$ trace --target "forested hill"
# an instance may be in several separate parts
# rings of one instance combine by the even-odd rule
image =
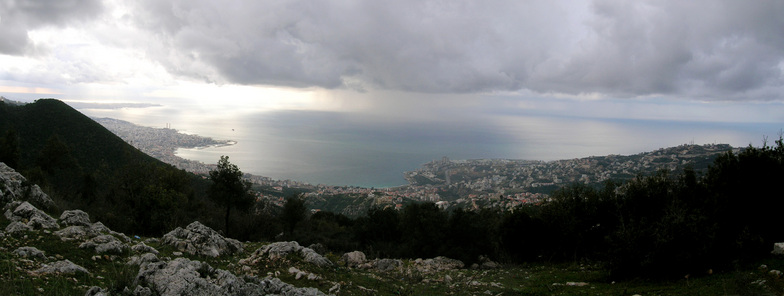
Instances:
[[[113,171],[130,161],[135,162],[161,163],[131,146],[99,124],[61,101],[53,99],[39,99],[33,103],[17,106],[0,103],[0,130],[4,135],[10,131],[18,135],[20,152],[18,165],[24,168],[34,167],[42,151],[46,146],[48,142],[56,139],[62,142],[76,161],[84,168],[95,168],[101,166]]]
[[[61,101],[53,99],[39,99],[33,103],[22,105],[13,105],[0,102],[0,160],[20,172],[33,184],[38,184],[55,200],[62,210],[73,208],[82,209],[99,218],[111,227],[124,232],[157,234],[174,226],[184,225],[197,218],[207,224],[220,219],[211,219],[205,194],[207,182],[200,177],[175,168],[141,152],[96,122]]]

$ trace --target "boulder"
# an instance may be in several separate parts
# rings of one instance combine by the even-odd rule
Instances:
[[[292,241],[288,242],[277,242],[266,245],[258,249],[248,258],[240,260],[240,264],[249,265],[255,265],[264,260],[273,261],[279,260],[284,258],[290,254],[299,254],[305,262],[321,267],[330,267],[334,265],[330,260],[326,258],[309,248],[300,246],[296,241]]]
[[[74,225],[79,226],[90,226],[91,224],[89,216],[86,212],[79,210],[69,210],[63,212],[60,216],[59,223],[64,226],[70,226]]]
[[[327,247],[320,243],[316,243],[308,246],[307,248],[309,248],[313,250],[319,254],[323,255],[327,253],[328,252]]]
[[[127,243],[131,243],[131,239],[126,235],[122,233],[113,231],[107,227],[101,222],[97,222],[90,225],[90,232],[95,234],[96,235],[101,234],[99,233],[109,234],[114,236],[123,241]]]
[[[106,296],[110,295],[110,292],[103,288],[97,286],[93,286],[86,292],[85,296]]]
[[[50,216],[44,214],[43,216],[39,215],[33,216],[27,224],[34,229],[58,229],[59,226],[54,219]]]
[[[343,254],[340,260],[341,262],[345,263],[347,267],[357,267],[357,266],[366,262],[366,256],[363,252],[359,251],[352,251],[354,252],[350,252]]]
[[[178,258],[168,262],[157,262],[141,267],[135,281],[137,288],[149,288],[153,294],[166,296],[167,295],[298,295],[325,295],[314,288],[297,288],[283,282],[276,278],[268,278],[260,279],[253,277],[238,277],[227,271],[213,268],[209,264],[184,258]]]
[[[322,278],[321,277],[315,274],[305,271],[301,270],[296,267],[289,267],[288,271],[289,273],[294,275],[296,280],[301,280],[299,279],[305,278],[309,280],[319,280]]]
[[[464,263],[462,261],[441,256],[435,258],[422,260],[423,259],[418,259],[414,261],[414,267],[419,271],[425,273],[430,273],[442,271],[447,270],[459,269],[464,267]]]
[[[225,238],[212,229],[197,221],[190,224],[184,229],[180,227],[164,235],[162,239],[162,243],[171,245],[181,251],[194,255],[200,255],[212,257],[217,257],[226,254],[233,254],[238,252],[242,252],[242,243],[234,239]]]
[[[22,222],[34,229],[58,229],[59,227],[55,219],[37,208],[28,202],[17,202],[19,201],[10,203],[6,207],[5,216],[8,220]]]
[[[158,262],[160,261],[156,254],[150,253],[146,253],[138,256],[131,256],[128,260],[128,265],[132,265],[143,266],[150,263]]]
[[[140,268],[135,281],[138,286],[147,287],[151,289],[155,289],[160,295],[211,295],[228,294],[221,291],[221,287],[209,281],[214,274],[213,269],[208,264],[183,258],[178,258],[169,262],[157,262],[148,264]]]
[[[277,278],[271,277],[265,277],[265,278],[258,280],[254,278],[251,278],[258,287],[262,290],[265,295],[288,295],[311,296],[316,296],[327,295],[315,288],[304,288],[296,287],[292,285],[286,283]]]
[[[491,260],[486,256],[479,256],[479,263],[477,267],[477,268],[484,269],[497,269],[501,267],[500,264],[497,263]]]
[[[144,242],[140,242],[140,243],[135,245],[131,247],[131,251],[132,250],[137,253],[152,253],[156,255],[160,254],[159,253],[156,249],[143,243]]]
[[[321,267],[330,267],[334,265],[330,260],[311,249],[303,247],[300,251],[300,253],[303,257],[303,260],[308,263]]]
[[[375,260],[358,265],[357,267],[361,269],[374,269],[378,271],[387,272],[398,270],[402,267],[403,263],[402,260],[396,259],[375,259]]]
[[[302,247],[295,241],[291,241],[287,242],[277,242],[266,245],[258,249],[255,253],[260,253],[266,255],[269,259],[274,260],[282,258],[292,253],[297,253]]]
[[[133,292],[133,295],[136,296],[153,296],[152,290],[148,287],[146,287],[136,286],[136,287]]]
[[[784,242],[777,242],[779,243],[775,243],[773,249],[771,253],[777,255],[784,255]]]
[[[77,265],[66,259],[66,260],[57,261],[53,263],[49,264],[45,264],[40,268],[32,272],[35,274],[43,275],[48,274],[66,274],[71,275],[80,273],[89,274],[89,271],[83,267]]]
[[[116,254],[120,254],[127,250],[128,246],[120,241],[119,239],[111,235],[101,235],[94,237],[83,243],[78,247],[81,248],[94,249],[96,253],[100,254],[109,253]]]
[[[38,185],[32,185],[26,182],[26,179],[20,174],[13,169],[1,162],[0,163],[0,204],[5,204],[14,201],[26,200],[38,206],[45,208],[50,208],[54,206],[54,203],[51,198],[42,191]]]
[[[55,235],[59,237],[62,241],[79,240],[85,240],[95,235],[89,227],[81,226],[69,226],[54,232]]]
[[[46,257],[44,252],[34,247],[20,247],[13,251],[13,254],[23,258],[29,258],[46,260]]]
[[[6,227],[4,231],[9,234],[14,234],[27,231],[31,231],[32,229],[31,227],[21,222],[16,221],[11,223]]]

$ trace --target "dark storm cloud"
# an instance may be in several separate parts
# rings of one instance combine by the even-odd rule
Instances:
[[[23,1],[7,0],[0,0],[0,54],[9,54],[16,55],[23,54],[29,45],[28,31],[47,26],[60,26],[75,21],[93,18],[101,12],[103,8],[100,0],[59,0],[55,1],[43,0],[27,0]]]
[[[586,23],[592,35],[581,42],[582,48],[569,55],[541,65],[535,79],[527,85],[534,90],[573,93],[593,92],[624,96],[659,94],[678,94],[694,96],[737,98],[748,96],[761,98],[773,94],[778,98],[782,85],[782,68],[784,61],[784,20],[780,17],[784,11],[784,2],[774,1],[737,2],[733,1],[653,1],[649,3],[620,1],[596,1],[592,6],[593,17]]]
[[[155,35],[157,39],[149,50],[170,72],[199,79],[245,84],[283,85],[301,87],[316,86],[328,88],[383,89],[439,93],[464,93],[529,89],[539,93],[594,94],[615,97],[666,95],[727,99],[777,99],[782,90],[784,59],[784,1],[595,1],[586,6],[584,2],[459,1],[292,1],[145,1],[134,13],[138,24]]]

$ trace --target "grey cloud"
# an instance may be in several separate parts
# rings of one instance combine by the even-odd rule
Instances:
[[[740,2],[732,1],[653,1],[649,3],[621,1],[595,1],[593,8],[593,16],[587,24],[592,34],[583,40],[583,46],[554,63],[546,64],[528,85],[532,89],[540,91],[556,91],[568,93],[600,93],[618,96],[630,96],[663,94],[715,98],[740,99],[766,88],[781,88],[783,84],[781,64],[784,60],[784,38],[780,32],[784,27],[784,21],[779,17],[784,11],[784,3],[773,1]]]
[[[583,8],[583,2],[457,1],[209,1],[149,1],[142,2],[135,13],[136,22],[154,35],[157,41],[150,48],[150,53],[172,73],[204,80],[246,84],[265,84],[301,87],[317,86],[328,88],[385,89],[437,93],[469,93],[528,89],[536,92],[573,94],[596,93],[612,97],[630,97],[652,95],[669,95],[725,99],[762,98],[782,91],[784,60],[784,17],[784,3],[775,1],[597,1]]]
[[[13,0],[0,0],[0,47],[0,53],[5,54],[19,55],[28,50],[30,41],[27,35],[28,31],[45,26],[55,26],[64,25],[74,21],[89,19],[99,14],[104,9],[100,0],[60,0],[56,1],[38,0],[17,1]]]
[[[297,86],[341,87],[349,81],[359,81],[371,87],[389,89],[431,92],[469,92],[498,89],[519,89],[527,74],[528,58],[545,56],[553,42],[546,41],[564,35],[547,33],[556,28],[560,20],[545,15],[559,12],[551,7],[522,6],[511,2],[499,2],[499,6],[485,6],[481,3],[441,1],[380,1],[358,2],[278,1],[270,3],[229,1],[218,4],[208,1],[163,2],[149,1],[137,11],[137,21],[173,47],[174,56],[165,48],[157,57],[175,73],[201,78],[204,72],[180,72],[194,62],[206,64],[228,81],[249,84],[279,84]],[[529,41],[530,36],[541,40],[541,44]],[[506,23],[512,19],[520,19],[515,23]]]

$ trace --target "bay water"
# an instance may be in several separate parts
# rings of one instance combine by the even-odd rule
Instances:
[[[313,184],[346,185],[381,188],[406,184],[402,172],[416,169],[426,162],[444,157],[457,159],[505,158],[509,159],[554,160],[613,154],[627,155],[683,144],[727,143],[735,146],[760,145],[765,136],[775,139],[783,125],[775,122],[739,122],[596,118],[532,112],[513,113],[461,110],[445,113],[430,109],[415,117],[382,114],[378,112],[349,112],[309,110],[260,110],[236,107],[216,108],[214,104],[168,103],[155,106],[145,106],[138,108],[79,108],[87,116],[116,118],[144,126],[163,128],[169,126],[182,132],[223,140],[234,140],[237,144],[228,146],[177,150],[177,156],[207,163],[217,163],[221,155],[225,155],[244,172],[282,180],[289,179]]]

